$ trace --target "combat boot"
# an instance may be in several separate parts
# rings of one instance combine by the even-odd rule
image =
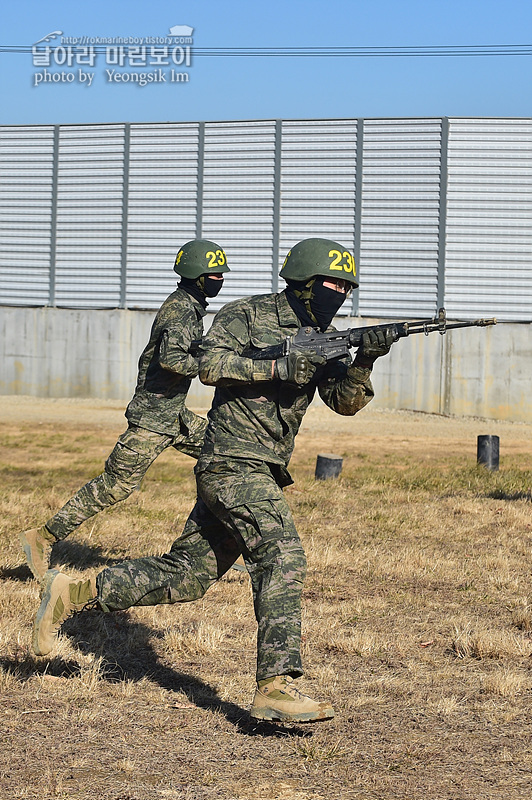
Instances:
[[[58,630],[65,620],[75,613],[85,609],[98,607],[96,582],[94,577],[84,580],[74,579],[67,575],[56,570],[49,570],[43,580],[42,599],[34,622],[32,640],[32,646],[36,655],[47,655],[53,647]]]
[[[263,680],[258,683],[250,713],[251,717],[261,720],[288,722],[314,722],[334,718],[334,710],[328,703],[315,701],[298,690],[290,677],[285,675]]]
[[[44,526],[31,529],[20,533],[20,539],[27,562],[33,574],[38,580],[42,580],[49,567],[52,548],[57,540],[49,530]]]

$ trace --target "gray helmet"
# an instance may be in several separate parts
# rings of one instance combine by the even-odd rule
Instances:
[[[229,271],[225,252],[219,245],[209,240],[197,239],[188,242],[181,247],[176,257],[174,267],[174,271],[184,278],[195,279],[204,274],[215,273],[224,273]]]
[[[279,275],[286,280],[303,281],[318,276],[324,276],[348,281],[355,288],[359,286],[356,274],[356,270],[354,257],[350,251],[342,245],[331,240],[319,238],[310,238],[301,241],[292,248],[287,255]]]

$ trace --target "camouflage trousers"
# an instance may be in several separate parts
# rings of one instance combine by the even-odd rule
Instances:
[[[206,427],[206,420],[190,412],[186,417],[187,427],[186,432],[178,435],[167,435],[131,425],[119,438],[107,460],[103,472],[83,486],[45,525],[58,541],[64,539],[83,522],[108,507],[128,497],[138,487],[151,464],[169,446],[197,459],[202,446]]]
[[[267,464],[234,459],[226,462],[213,462],[203,471],[197,474],[198,499],[181,535],[166,555],[130,560],[105,569],[97,576],[98,598],[103,611],[112,611],[139,605],[186,602],[200,598],[232,565],[239,555],[243,555],[251,579],[255,615],[258,624],[257,641],[257,680],[276,675],[289,675],[296,677],[302,674],[300,647],[301,631],[301,594],[306,571],[306,558],[284,496]]]

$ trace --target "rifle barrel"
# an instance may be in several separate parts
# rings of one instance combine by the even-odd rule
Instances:
[[[448,323],[445,318],[440,317],[429,320],[422,320],[402,323],[398,323],[398,326],[403,326],[403,335],[406,336],[417,333],[423,333],[428,334],[434,332],[438,332],[443,335],[447,330],[474,326],[479,327],[483,327],[495,325],[498,321],[494,318],[486,319],[479,319],[471,321]]]
[[[452,323],[446,324],[444,328],[448,329],[466,327],[473,326],[482,327],[491,326],[497,324],[496,318],[488,318],[486,319],[478,319],[473,321]]]

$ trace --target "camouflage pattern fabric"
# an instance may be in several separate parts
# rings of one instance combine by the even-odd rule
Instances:
[[[97,578],[99,604],[106,612],[141,605],[186,602],[202,597],[209,587],[227,571],[241,552],[252,582],[255,613],[258,625],[257,646],[257,680],[277,675],[302,675],[300,648],[301,596],[307,561],[281,488],[292,482],[287,468],[299,426],[317,388],[324,402],[338,414],[353,415],[373,398],[369,369],[356,368],[349,359],[321,367],[306,386],[293,386],[272,378],[272,363],[242,355],[252,345],[257,348],[279,343],[299,329],[299,322],[283,293],[249,298],[228,304],[217,315],[203,343],[199,377],[206,383],[217,386],[202,452],[196,466],[198,499],[181,535],[164,556],[127,561],[102,571]]]
[[[280,674],[296,677],[302,674],[300,650],[301,622],[301,593],[306,571],[306,559],[289,508],[273,473],[264,462],[251,462],[235,459],[226,461],[212,462],[208,470],[197,475],[199,497],[181,535],[173,544],[168,555],[132,560],[104,569],[97,578],[99,604],[105,611],[113,611],[136,605],[151,605],[192,601],[201,597],[231,566],[239,555],[243,555],[251,579],[256,619],[258,623],[257,648],[257,680]]]
[[[216,386],[205,442],[198,468],[203,469],[213,457],[228,456],[259,459],[286,467],[293,451],[294,441],[304,415],[317,389],[322,400],[339,415],[353,415],[366,406],[374,394],[370,379],[371,370],[354,367],[349,359],[329,363],[319,368],[310,383],[300,387],[272,379],[272,362],[241,356],[250,346],[259,349],[279,343],[296,333],[301,326],[282,291],[278,294],[257,296],[229,303],[217,314],[201,345],[200,378],[206,384]]]
[[[121,435],[106,462],[104,471],[86,484],[46,523],[47,529],[59,540],[64,539],[83,522],[106,508],[128,497],[138,487],[151,464],[169,446],[197,459],[202,445],[207,421],[185,408],[181,413],[182,432],[178,435],[167,435],[130,425],[125,433]]]
[[[198,373],[198,360],[189,353],[191,342],[202,338],[202,319],[205,314],[204,308],[186,291],[179,288],[167,298],[158,311],[152,327],[149,341],[139,360],[137,384],[134,395],[126,410],[126,417],[130,424],[167,435],[181,435],[181,413],[185,407],[185,400],[192,380]]]
[[[86,484],[45,525],[57,539],[64,539],[84,521],[106,508],[128,497],[140,483],[148,468],[163,450],[171,446],[197,459],[202,445],[207,422],[187,409],[184,402],[192,380],[198,373],[198,360],[189,353],[191,342],[202,337],[205,309],[185,290],[177,288],[164,302],[157,313],[151,329],[149,341],[140,358],[136,390],[126,410],[129,427],[119,439],[106,462],[104,472]]]

